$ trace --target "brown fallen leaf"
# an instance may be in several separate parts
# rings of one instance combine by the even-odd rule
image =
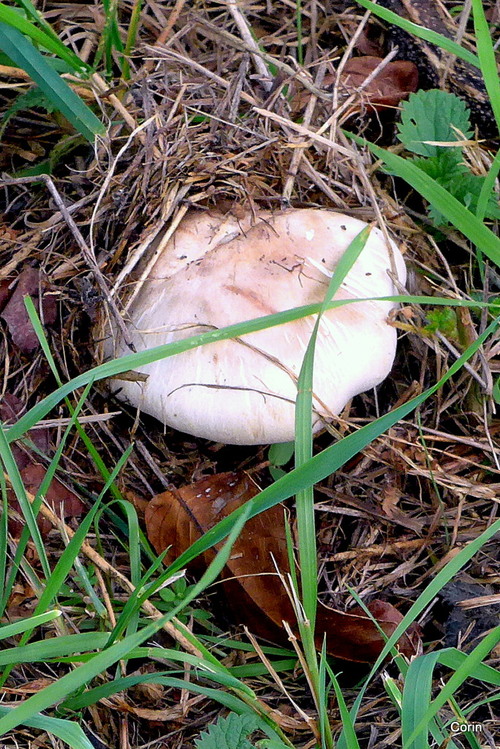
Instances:
[[[25,487],[32,495],[36,493],[46,474],[46,469],[38,462],[35,453],[20,441],[12,445],[11,449]],[[63,511],[65,518],[82,515],[86,508],[84,504],[77,495],[55,477],[51,483],[46,494],[46,500],[59,517]],[[23,404],[17,396],[7,393],[0,399],[0,421],[7,423],[13,423],[23,413]],[[48,455],[50,447],[50,437],[48,429],[33,429],[28,432],[27,437],[42,452]],[[23,528],[23,522],[14,518],[9,518],[9,530],[14,537],[20,536]],[[19,514],[21,514],[20,506],[13,491],[9,488],[8,493],[9,506]],[[47,535],[53,526],[49,522],[39,516],[38,523],[42,535]]]
[[[26,310],[23,298],[28,294],[32,298],[45,324],[54,324],[57,314],[57,307],[54,297],[45,293],[47,283],[41,271],[33,268],[26,268],[19,276],[14,290],[0,315],[7,324],[13,343],[24,353],[29,353],[39,346],[39,342]]]
[[[407,61],[395,61],[387,63],[384,67],[368,84],[361,88],[367,79],[377,68],[384,59],[373,55],[365,55],[349,59],[340,74],[339,91],[345,99],[353,94],[359,93],[347,111],[345,117],[349,117],[364,110],[371,112],[378,111],[389,107],[394,108],[411,93],[418,89],[418,70],[414,63]],[[302,91],[293,97],[292,106],[294,112],[301,111],[307,104],[311,96],[310,92]],[[323,82],[323,88],[331,91],[337,79],[337,75],[333,73],[325,75]]]
[[[14,423],[22,414],[24,410],[21,400],[15,394],[7,393],[0,398],[0,421],[9,424]],[[27,436],[39,450],[48,455],[50,442],[48,429],[33,429],[28,432]],[[27,466],[32,461],[33,453],[23,444],[20,442],[11,446],[14,458],[19,469],[21,470]]]
[[[48,505],[59,517],[68,518],[78,517],[86,511],[86,506],[78,496],[58,479],[54,477],[45,495],[45,500]],[[46,474],[45,467],[37,463],[31,463],[20,471],[25,489],[32,494],[36,494]],[[42,535],[46,537],[52,528],[52,524],[40,515],[37,521]],[[20,535],[23,526],[17,521],[9,525],[10,532],[15,536]],[[8,492],[9,500],[9,505],[20,513],[20,507],[12,491]]]
[[[379,25],[372,24],[366,24],[363,28],[356,41],[355,48],[362,55],[366,55],[379,57],[383,57],[384,47],[383,33]]]
[[[277,505],[249,520],[233,546],[231,556],[226,568],[224,586],[228,605],[240,623],[244,623],[253,633],[270,640],[282,640],[285,636],[282,623],[284,619],[293,626],[295,619],[293,608],[276,569],[285,575],[289,572],[283,507]],[[160,553],[170,546],[166,562],[172,561],[206,531],[257,494],[259,490],[245,474],[222,473],[201,480],[172,492],[164,492],[151,500],[145,514],[148,537],[156,551]],[[318,607],[316,638],[319,648],[326,633],[327,650],[330,655],[358,662],[374,662],[386,642],[375,625],[359,607],[347,613],[337,611],[320,603]],[[403,616],[390,604],[374,600],[369,607],[385,634],[390,636]],[[409,656],[415,653],[416,644],[406,636],[399,641],[399,649]],[[212,549],[195,562],[197,571],[209,564],[215,554]]]
[[[418,69],[414,63],[407,61],[392,61],[385,66],[361,92],[362,104],[376,110],[386,107],[395,107],[411,93],[418,89]],[[382,58],[370,55],[351,58],[344,67],[341,77],[341,86],[348,94],[355,93],[382,62]],[[354,106],[354,111],[358,111],[362,108],[359,103]]]

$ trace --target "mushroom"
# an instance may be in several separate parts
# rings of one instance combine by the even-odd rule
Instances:
[[[341,256],[366,223],[339,213],[317,209],[292,209],[277,213],[262,211],[240,215],[195,211],[189,212],[159,255],[128,309],[130,338],[138,352],[239,322],[323,300],[330,278]],[[263,444],[294,440],[294,408],[297,392],[297,380],[316,316],[310,316],[233,339],[216,342],[137,368],[149,377],[144,381],[120,381],[116,395],[172,427],[195,436],[230,444]],[[329,310],[321,317],[316,346],[313,389],[313,421],[315,433],[354,396],[379,384],[391,370],[396,350],[397,330],[386,321],[395,304],[389,301],[360,301]],[[365,246],[338,291],[334,299],[386,297],[397,293],[391,275],[404,285],[407,273],[401,253],[393,242],[388,245],[382,233],[374,227]],[[115,328],[104,343],[107,359],[131,353]]]

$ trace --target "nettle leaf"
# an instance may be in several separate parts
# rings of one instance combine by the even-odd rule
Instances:
[[[420,91],[411,94],[407,102],[402,105],[401,114],[401,121],[398,126],[398,137],[407,150],[422,156],[432,157],[437,156],[442,147],[430,145],[425,141],[453,142],[464,138],[469,139],[473,133],[470,125],[469,112],[464,102],[458,97],[453,94],[436,89],[432,89],[428,91]]]
[[[479,198],[485,177],[473,174],[462,160],[461,151],[444,147],[439,149],[438,155],[428,158],[413,159],[413,162],[424,172],[438,182],[466,207],[472,212],[476,212]],[[492,193],[488,203],[485,216],[491,219],[500,218],[500,212],[495,193]],[[428,214],[436,226],[443,226],[449,223],[444,217],[433,205],[429,203]]]
[[[438,152],[435,156],[428,158],[419,158],[412,160],[420,169],[444,186],[449,184],[453,184],[457,179],[461,179],[463,175],[471,172],[463,161],[461,149],[438,148]]]
[[[248,740],[248,736],[258,728],[257,720],[251,715],[239,715],[235,713],[231,713],[225,718],[219,718],[216,723],[209,726],[208,730],[201,733],[200,738],[195,740],[196,749],[254,749],[254,746]]]
[[[19,112],[29,110],[35,108],[40,108],[49,113],[55,112],[56,107],[42,90],[36,86],[34,86],[17,96],[5,112],[2,118],[0,128],[0,138],[2,137],[10,119]]]

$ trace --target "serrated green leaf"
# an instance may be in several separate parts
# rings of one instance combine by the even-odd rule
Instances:
[[[225,718],[219,718],[216,723],[209,726],[208,730],[201,733],[200,738],[195,741],[196,749],[253,749],[253,745],[248,740],[248,736],[258,728],[257,721],[250,715],[239,715],[235,713],[231,713]]]
[[[413,159],[413,163],[432,178],[437,180],[444,186],[461,178],[463,174],[469,173],[469,170],[463,160],[461,150],[457,149],[439,148],[438,152],[435,156],[427,158],[419,158]]]
[[[483,186],[486,178],[482,176],[472,174],[463,162],[459,151],[441,148],[436,156],[429,158],[414,159],[412,163],[416,165],[431,178],[435,180],[472,213],[476,213]],[[500,218],[500,210],[495,193],[491,192],[486,206],[485,217],[493,219]],[[428,207],[428,215],[438,227],[449,223],[432,202]]]
[[[41,108],[50,113],[54,111],[55,106],[43,91],[42,92],[38,86],[34,86],[17,96],[5,112],[3,116],[0,128],[0,138],[2,138],[9,121],[17,112],[28,110],[32,108]]]
[[[401,122],[398,126],[398,137],[407,150],[422,156],[433,157],[437,156],[442,148],[429,144],[425,141],[453,142],[461,139],[462,135],[469,139],[472,135],[470,124],[469,113],[463,101],[453,94],[436,89],[432,89],[428,91],[420,91],[411,94],[407,102],[403,104],[401,112]]]
[[[104,126],[95,115],[80,98],[53,69],[47,62],[43,55],[16,29],[10,27],[4,23],[0,23],[0,47],[13,61],[16,65],[24,70],[39,87],[53,104],[84,137],[93,143],[96,135],[105,131]]]

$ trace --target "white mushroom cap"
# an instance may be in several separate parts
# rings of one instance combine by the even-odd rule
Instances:
[[[307,304],[322,302],[332,273],[345,250],[366,224],[359,220],[327,210],[295,209],[278,213],[262,212],[239,219],[216,212],[192,212],[186,217],[164,249],[129,309],[130,334],[137,351],[183,339],[213,329]],[[317,316],[309,317],[246,335],[240,339],[215,342],[137,369],[149,375],[146,382],[119,381],[117,396],[170,426],[193,435],[230,444],[262,444],[294,440],[294,409],[299,371]],[[390,302],[364,301],[329,310],[321,318],[316,347],[313,391],[314,431],[321,429],[323,419],[339,413],[351,397],[380,383],[391,370],[396,348],[396,329],[387,323],[387,315],[396,305]],[[403,285],[407,276],[402,255],[392,241],[389,249],[381,232],[374,227],[365,246],[335,297],[341,299],[390,296],[397,293],[389,274],[392,268]],[[105,346],[107,358],[131,353],[115,331]]]

